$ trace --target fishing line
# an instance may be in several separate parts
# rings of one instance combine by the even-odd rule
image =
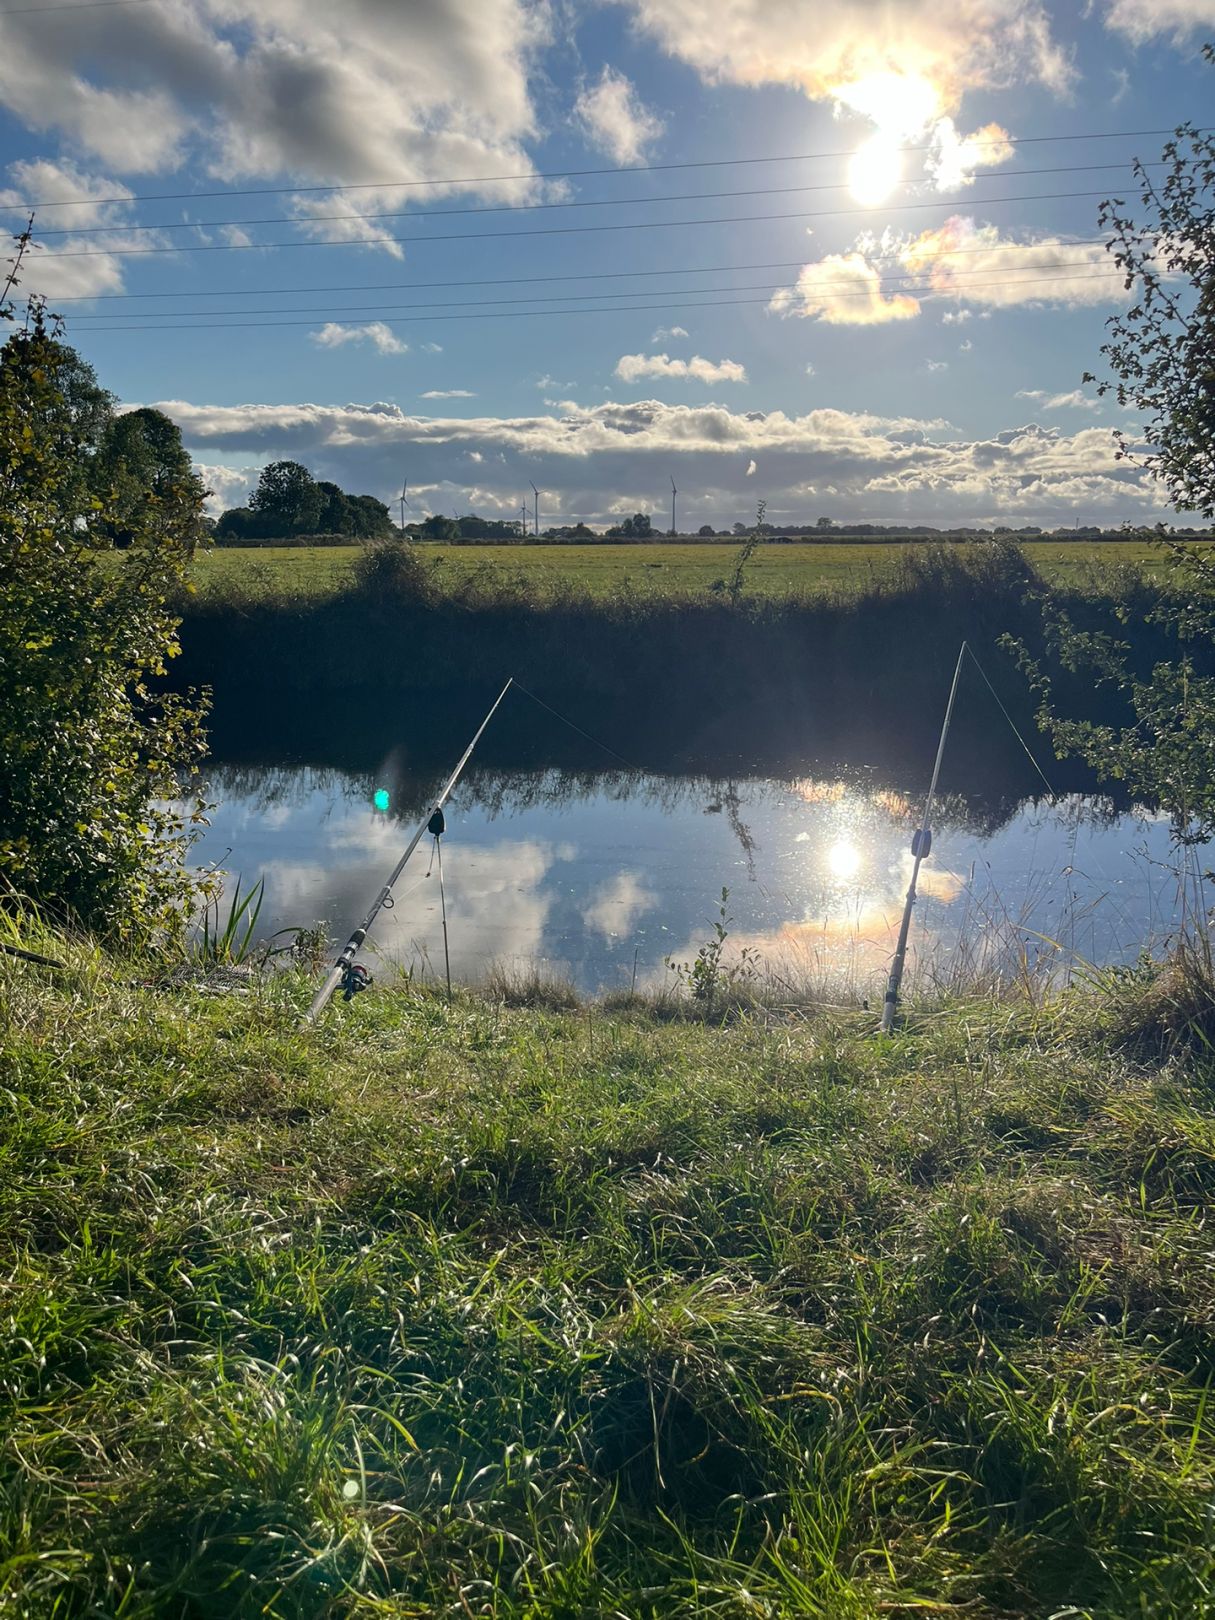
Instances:
[[[1052,799],[1057,799],[1058,795],[1047,778],[976,656],[971,646],[967,642],[966,650],[1004,717],[1043,783]]]
[[[629,770],[644,775],[643,768],[626,759],[616,751],[588,732],[522,686],[516,679],[513,684],[516,689],[581,736],[617,760]]]

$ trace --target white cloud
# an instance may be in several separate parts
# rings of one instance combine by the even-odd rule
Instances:
[[[913,318],[920,313],[920,305],[916,298],[901,292],[886,297],[881,288],[881,272],[858,252],[833,254],[817,262],[803,266],[795,290],[783,288],[772,299],[770,307],[776,313],[816,317],[829,324],[876,324]]]
[[[364,181],[370,176],[405,182],[439,176],[531,173],[525,144],[537,131],[528,82],[532,61],[550,26],[548,8],[521,0],[447,0],[435,5],[391,5],[382,0],[347,0],[327,7],[310,0],[199,0],[194,4],[82,8],[53,26],[35,12],[0,16],[0,104],[30,129],[55,134],[71,149],[124,174],[171,172],[190,164],[224,182],[250,176],[280,176],[324,184]],[[529,188],[525,183],[476,184],[479,194],[520,195]],[[469,187],[426,188],[425,197]]]
[[[663,342],[678,339],[686,339],[690,336],[686,328],[679,326],[664,327],[660,326],[651,334],[651,342]]]
[[[621,356],[615,368],[615,374],[626,382],[634,382],[644,378],[691,379],[706,383],[727,381],[745,383],[747,379],[745,369],[740,363],[725,359],[713,362],[695,355],[689,360],[673,359],[664,353],[650,356],[639,354]]]
[[[1031,400],[1048,410],[1063,409],[1101,410],[1101,402],[1086,395],[1078,388],[1070,391],[1052,394],[1042,390],[1019,390],[1015,397]]]
[[[757,468],[757,463],[753,458],[748,461],[746,469],[745,476],[749,478],[755,475]]]
[[[386,322],[376,321],[358,325],[345,325],[333,322],[326,323],[322,328],[309,334],[311,341],[319,347],[334,348],[352,344],[371,343],[379,353],[387,355],[402,355],[409,352],[409,345],[396,337]]]
[[[812,378],[816,373],[816,369],[813,363],[807,363],[804,369],[807,376]]]
[[[505,418],[414,416],[393,405],[197,405],[174,400],[160,404],[180,424],[188,447],[202,463],[241,466],[287,458],[303,460],[317,476],[390,499],[399,489],[402,463],[425,468],[426,483],[415,486],[419,500],[438,510],[468,503],[469,451],[483,455],[475,498],[478,511],[516,516],[519,490],[533,481],[545,491],[545,509],[553,521],[577,515],[599,523],[619,509],[624,491],[660,511],[660,498],[669,498],[669,474],[709,507],[728,510],[742,501],[748,463],[764,461],[764,490],[773,519],[812,511],[826,498],[858,520],[1089,522],[1167,516],[1164,503],[1133,467],[1117,459],[1111,432],[1095,425],[1069,433],[1041,426],[1017,426],[982,438],[963,439],[945,422],[819,408],[800,415],[643,401],[582,407],[567,403],[549,413]]]
[[[939,373],[948,369],[948,361],[929,359],[926,363],[926,370],[930,373]]]
[[[1215,27],[1215,0],[1105,0],[1105,22],[1107,27],[1127,36],[1137,44],[1162,35],[1167,35],[1180,44],[1199,30]]]
[[[802,268],[795,288],[778,290],[769,307],[774,313],[803,315],[833,324],[866,325],[918,317],[926,299],[953,299],[963,303],[1001,308],[1047,303],[1072,307],[1121,301],[1125,294],[1122,276],[1101,244],[1071,242],[1054,235],[1024,240],[1003,236],[996,225],[978,225],[973,218],[959,215],[914,237],[862,238],[850,253],[829,255]],[[972,309],[945,310],[942,324],[960,324],[974,317]]]
[[[641,27],[670,53],[693,66],[708,81],[750,85],[777,84],[795,86],[814,99],[840,101],[874,115],[865,88],[877,75],[930,87],[941,113],[950,111],[965,90],[1034,80],[1061,91],[1072,79],[1068,57],[1052,38],[1048,15],[1038,0],[901,0],[898,5],[874,6],[870,0],[818,0],[811,20],[797,0],[733,0],[723,7],[718,0],[628,0]]]
[[[640,873],[624,870],[607,882],[596,887],[581,915],[587,927],[607,938],[632,932],[639,918],[658,904],[658,897],[645,883]]]
[[[583,90],[575,107],[575,117],[590,144],[622,165],[638,164],[644,160],[646,148],[663,133],[663,121],[643,106],[629,80],[610,66],[605,66],[599,81],[593,88]]]
[[[477,397],[474,392],[461,389],[452,389],[448,390],[430,390],[422,393],[420,397],[425,400],[458,399],[469,399]]]
[[[221,464],[212,464],[196,461],[195,465],[210,493],[206,505],[207,512],[214,517],[229,508],[246,504],[248,497],[256,486],[260,476],[261,467],[236,468]]]
[[[969,339],[964,339],[959,345],[959,352],[970,352],[973,348],[973,342]]]
[[[14,184],[0,190],[0,205],[18,210],[35,201],[53,205],[71,202],[71,207],[52,206],[44,209],[36,222],[44,231],[80,227],[92,230],[109,225],[121,225],[129,216],[130,189],[109,176],[86,172],[70,161],[57,162],[43,158],[14,162],[7,171]],[[37,241],[23,267],[22,288],[25,293],[39,293],[51,298],[82,298],[123,290],[123,260],[104,249],[130,246],[131,238],[122,232],[104,233],[87,237],[65,236]],[[140,233],[141,245],[153,245],[163,239],[154,232]]]
[[[959,134],[952,118],[946,117],[937,122],[934,132],[934,149],[928,156],[926,167],[938,190],[948,191],[973,183],[976,169],[990,169],[1010,161],[1015,153],[1015,147],[1007,131],[995,123],[989,123],[967,137]]]

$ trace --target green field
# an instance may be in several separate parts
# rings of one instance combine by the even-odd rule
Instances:
[[[1177,1027],[1189,990],[1177,973],[1121,977],[1057,1003],[993,1000],[925,1008],[893,1039],[858,1009],[681,1022],[642,1007],[515,1006],[503,997],[376,989],[300,1032],[313,984],[296,972],[222,996],[152,987],[154,964],[110,960],[85,943],[25,931],[22,940],[68,962],[59,975],[0,956],[0,1323],[0,1612],[17,1617],[123,1616],[123,1620],[613,1620],[876,1620],[947,1615],[967,1619],[1179,1620],[1213,1614],[1215,1270],[1206,1214],[1215,1191],[1210,1040],[1160,1062],[1160,1014]]]
[[[524,546],[456,546],[431,543],[418,548],[421,556],[444,578],[459,581],[480,570],[495,579],[524,578],[554,589],[573,586],[601,595],[620,589],[659,593],[700,592],[729,575],[739,549],[737,544],[669,544],[646,545]],[[918,543],[854,543],[762,545],[749,562],[745,578],[748,592],[776,594],[861,588],[888,572],[902,554],[922,548]],[[193,576],[199,590],[243,588],[252,593],[322,595],[341,587],[359,552],[354,548],[266,548],[217,548],[197,558]],[[1142,542],[1045,542],[1024,544],[1025,555],[1053,581],[1075,583],[1094,571],[1122,564],[1151,569],[1160,566],[1161,554]]]

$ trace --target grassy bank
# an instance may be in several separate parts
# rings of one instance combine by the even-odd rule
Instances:
[[[3,1354],[0,1606],[13,1615],[230,1616],[868,1616],[899,1615],[1165,1617],[1213,1612],[1215,1273],[1203,1211],[1215,1187],[1210,1057],[1161,1053],[1152,1017],[1170,998],[1134,978],[1081,1001],[926,1008],[893,1040],[876,1040],[865,1014],[714,1028],[583,1006],[559,1012],[374,991],[298,1033],[310,985],[291,976],[233,998],[139,988],[145,970],[58,940],[62,975],[0,958]]]
[[[664,595],[706,591],[730,573],[739,543],[663,543],[537,546],[425,544],[418,552],[440,588],[459,588],[473,577],[494,579],[506,585],[528,584],[543,592],[582,590],[601,597],[624,589]],[[350,581],[359,547],[220,548],[201,553],[194,563],[193,582],[200,593],[243,593],[251,599],[286,595],[314,599],[335,593]],[[748,590],[767,597],[865,589],[894,569],[908,553],[926,544],[861,541],[760,546],[747,570]],[[1139,541],[1025,542],[1021,548],[1025,558],[1055,584],[1070,585],[1097,571],[1130,566],[1150,574],[1162,566],[1159,551]]]

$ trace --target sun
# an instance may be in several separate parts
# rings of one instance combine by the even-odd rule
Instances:
[[[921,137],[942,114],[942,97],[939,89],[925,74],[880,69],[837,87],[834,92],[839,104],[872,120],[878,132],[855,151],[849,164],[848,183],[853,196],[864,207],[875,207],[885,202],[903,179],[903,147]]]
[[[897,188],[902,178],[903,166],[902,153],[896,137],[879,131],[853,153],[849,164],[848,183],[852,195],[863,207],[875,207],[884,203]]]
[[[862,853],[850,840],[842,839],[830,846],[825,853],[826,865],[832,877],[840,881],[846,881],[856,876],[862,864]]]

